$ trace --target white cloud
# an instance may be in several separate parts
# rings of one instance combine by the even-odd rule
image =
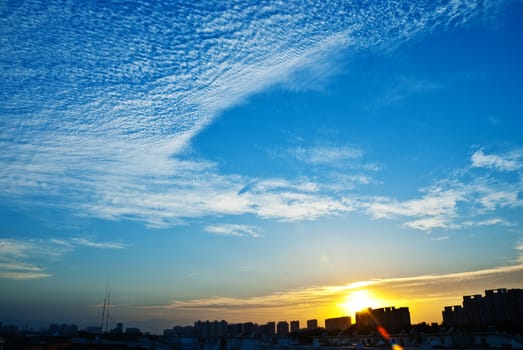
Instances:
[[[18,240],[10,239],[0,239],[0,255],[5,256],[22,257],[26,256],[28,252],[35,248],[32,243]]]
[[[47,270],[46,266],[50,260],[59,258],[66,254],[74,252],[78,245],[101,249],[121,249],[126,247],[123,243],[101,242],[97,242],[83,238],[74,238],[70,240],[64,239],[22,239],[0,238],[0,278],[15,279],[39,279],[53,276]]]
[[[447,179],[436,179],[433,185],[420,191],[423,195],[419,198],[402,200],[386,197],[362,198],[359,206],[364,208],[368,214],[377,219],[398,219],[404,221],[403,226],[424,231],[430,231],[434,229],[458,229],[464,227],[493,225],[504,226],[513,226],[510,222],[503,218],[502,210],[509,208],[518,208],[523,206],[523,202],[519,195],[523,189],[522,174],[520,168],[511,163],[502,163],[496,155],[495,161],[482,162],[483,167],[465,167],[452,172]],[[515,177],[506,177],[484,170],[495,163],[498,170],[503,166],[508,170],[509,165],[516,172]]]
[[[45,272],[45,268],[26,261],[33,259],[32,258],[36,255],[38,257],[46,254],[46,248],[39,244],[33,240],[26,240],[1,238],[0,241],[0,278],[17,279],[35,279],[48,277],[52,275]],[[53,255],[55,251],[49,251],[49,255]]]
[[[521,169],[523,165],[522,160],[522,154],[518,152],[510,154],[501,155],[489,154],[491,155],[486,154],[480,149],[471,155],[472,166],[475,167],[492,168],[499,171],[513,171]]]
[[[229,224],[221,224],[219,225],[210,225],[205,227],[205,230],[210,233],[221,235],[226,235],[239,237],[243,237],[247,236],[252,237],[261,237],[261,231],[259,227],[249,225]]]
[[[481,7],[465,1],[446,4],[416,3],[361,3],[359,8],[348,9],[340,2],[317,2],[314,8],[297,4],[260,5],[256,2],[243,2],[234,6],[226,4],[219,10],[200,9],[196,11],[182,6],[149,8],[150,16],[134,13],[142,8],[106,14],[107,8],[79,6],[72,12],[65,10],[59,1],[47,1],[45,9],[36,9],[29,5],[6,15],[3,31],[2,60],[0,123],[0,192],[2,198],[23,206],[34,205],[67,207],[82,215],[113,219],[125,218],[142,221],[154,227],[177,224],[188,218],[216,215],[252,213],[261,217],[287,220],[308,219],[354,210],[351,201],[326,193],[318,193],[311,184],[309,189],[297,188],[284,191],[237,194],[251,180],[239,176],[221,176],[215,166],[205,161],[183,161],[193,137],[211,123],[225,109],[242,102],[251,95],[275,83],[295,84],[298,71],[323,72],[332,53],[345,48],[390,47],[436,26],[458,25],[477,15],[489,13],[489,6]],[[315,163],[334,162],[359,156],[357,149],[329,147],[305,150],[304,161]],[[39,53],[38,65],[28,67],[24,62],[33,62],[35,52]],[[79,30],[70,31],[72,17]]]
[[[385,197],[379,197],[372,199],[365,205],[368,214],[377,219],[404,217],[408,219],[415,218],[415,220],[408,220],[404,225],[407,227],[428,231],[435,228],[453,228],[452,222],[457,215],[458,201],[463,198],[463,193],[454,189],[448,188],[443,188],[439,185],[425,190],[426,194],[422,198],[402,201],[400,201]]]
[[[431,240],[436,241],[441,241],[448,240],[449,238],[449,236],[438,236],[440,237],[435,237],[431,238]]]
[[[357,148],[328,146],[321,146],[317,147],[298,147],[290,148],[286,151],[288,155],[300,161],[310,164],[318,165],[325,164],[334,164],[354,159],[361,158],[362,154],[361,150]]]
[[[497,218],[485,219],[487,220],[470,221],[466,221],[461,224],[463,226],[492,226],[496,225],[507,226],[513,226],[515,225],[506,220],[502,218],[496,217]]]
[[[76,244],[92,248],[107,249],[123,249],[127,246],[126,245],[122,243],[112,242],[98,242],[83,238],[73,238],[72,241]]]
[[[429,231],[436,228],[451,228],[454,226],[449,222],[448,218],[442,217],[428,217],[424,218],[411,221],[407,221],[403,226],[424,231]]]

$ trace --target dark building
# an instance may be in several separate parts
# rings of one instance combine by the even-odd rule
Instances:
[[[275,322],[268,322],[267,324],[258,326],[256,332],[258,335],[270,337],[275,335],[275,326],[276,326]]]
[[[112,332],[110,333],[117,334],[122,334],[123,332],[123,324],[121,323],[117,323],[116,327],[110,331]]]
[[[481,325],[486,323],[488,318],[486,306],[482,296],[478,294],[479,295],[465,296],[463,298],[463,307],[466,319],[468,324],[471,324],[476,326]]]
[[[325,327],[327,331],[342,331],[348,328],[351,324],[351,318],[348,316],[342,316],[344,317],[330,318],[325,320]]]
[[[444,324],[447,326],[457,327],[461,327],[467,324],[467,318],[464,311],[463,307],[459,305],[454,306],[447,306],[444,308],[443,315]]]
[[[217,338],[221,337],[226,336],[228,330],[228,326],[227,322],[223,320],[221,321],[216,321],[211,322],[207,320],[206,322],[199,321],[195,322],[194,326],[195,334],[200,337],[208,339],[213,338]]]
[[[243,324],[239,323],[235,324],[229,324],[228,327],[227,335],[231,337],[238,337],[243,335]]]
[[[296,332],[300,330],[300,325],[298,320],[292,320],[294,321],[290,321],[290,331],[292,332]]]
[[[242,334],[245,336],[250,336],[254,334],[256,330],[257,326],[257,325],[252,322],[242,323]]]
[[[318,323],[317,319],[310,319],[312,320],[307,320],[307,329],[309,330],[313,330],[318,328]]]
[[[51,324],[48,329],[48,333],[53,335],[70,336],[75,334],[78,333],[78,326],[75,324],[60,324],[62,325],[55,324]]]
[[[395,333],[410,328],[411,323],[410,320],[410,313],[408,307],[394,308],[396,307],[387,307],[385,308],[374,309],[370,308],[356,313],[356,327],[358,332],[368,332],[374,330],[379,325],[384,327],[389,333]]]
[[[279,321],[277,324],[276,329],[277,335],[280,336],[287,336],[289,333],[289,323],[285,321]]]
[[[163,332],[164,336],[181,337],[193,337],[195,334],[194,327],[190,326],[175,326],[171,329],[165,329]]]
[[[140,329],[135,327],[129,327],[125,329],[125,333],[129,335],[140,335],[141,333]]]
[[[505,325],[509,324],[517,326],[523,326],[523,289],[512,289],[500,288],[502,289],[488,290],[485,291],[485,296],[478,295],[466,296],[463,297],[463,306],[445,307],[443,313],[443,324],[449,326],[481,327],[487,325]]]

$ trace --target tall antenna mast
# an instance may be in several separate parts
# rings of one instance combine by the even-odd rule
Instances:
[[[108,333],[110,331],[109,326],[109,322],[110,300],[110,288],[108,288],[107,295],[107,302],[106,319],[106,332]]]
[[[106,330],[108,330],[108,315],[109,317],[108,304],[110,295],[109,286],[109,275],[107,278],[106,285],[106,289],[105,293],[103,309],[102,314],[100,330],[100,333],[103,333],[104,329],[104,320],[106,324]]]

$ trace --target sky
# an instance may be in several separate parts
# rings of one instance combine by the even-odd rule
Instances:
[[[0,322],[39,325],[55,322],[100,325],[107,279],[111,294],[110,320],[154,332],[207,319],[234,322],[302,321],[349,315],[364,307],[409,306],[412,322],[440,322],[443,305],[460,305],[463,295],[482,294],[486,288],[523,288],[523,49],[523,4],[519,1],[198,1],[4,1],[0,2],[0,260]]]

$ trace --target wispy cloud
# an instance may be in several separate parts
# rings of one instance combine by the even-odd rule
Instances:
[[[252,237],[261,237],[261,229],[255,226],[248,225],[230,224],[221,224],[219,225],[210,225],[205,227],[205,230],[210,233],[220,235],[226,235],[230,236],[243,237],[247,236]]]
[[[499,209],[522,207],[523,202],[519,195],[523,188],[523,175],[516,151],[510,153],[512,157],[490,154],[486,161],[481,150],[472,154],[471,165],[452,171],[448,178],[436,179],[433,185],[420,189],[421,197],[413,199],[399,200],[385,196],[359,199],[359,206],[365,209],[368,214],[377,219],[399,219],[404,221],[403,226],[426,231],[436,229],[458,229],[463,227],[496,225],[505,226],[512,226],[508,220],[500,216]],[[511,170],[516,173],[516,177],[506,177],[491,173],[487,169],[495,166],[497,170]],[[483,155],[478,158],[478,152]]]
[[[45,268],[29,262],[34,256],[40,257],[45,254],[54,255],[57,251],[48,250],[44,247],[33,240],[7,239],[0,239],[0,278],[19,279],[34,279],[43,278],[51,276],[50,274],[45,272]]]
[[[83,238],[74,238],[73,237],[72,242],[78,245],[84,246],[92,248],[107,249],[123,249],[127,246],[126,245],[122,243],[110,242],[98,242]]]
[[[365,109],[372,109],[390,105],[395,105],[405,100],[414,95],[426,92],[429,92],[441,89],[442,85],[440,82],[418,79],[411,77],[402,76],[395,79],[385,94],[371,105]]]
[[[0,238],[0,278],[15,279],[37,279],[51,277],[51,273],[47,271],[47,266],[49,261],[59,259],[66,254],[73,253],[78,246],[85,246],[98,249],[122,249],[126,247],[123,243],[103,242],[97,242],[83,238],[63,239],[26,239]]]
[[[359,148],[324,146],[320,146],[318,147],[296,147],[287,149],[287,154],[291,157],[303,162],[316,165],[327,164],[333,164],[359,158],[362,156],[362,152]]]
[[[431,238],[431,240],[436,241],[441,241],[448,240],[449,238],[449,236],[438,236],[440,237],[435,237]]]
[[[491,226],[495,225],[508,226],[515,226],[512,223],[504,219],[496,217],[497,218],[486,219],[488,220],[472,221],[466,221],[461,224],[464,226]]]
[[[218,9],[141,2],[131,9],[117,4],[79,5],[72,9],[64,8],[60,1],[47,1],[45,9],[34,6],[16,6],[2,17],[0,120],[0,192],[2,198],[17,204],[67,207],[79,214],[111,219],[129,219],[142,221],[152,226],[174,225],[188,218],[216,215],[252,213],[261,217],[287,220],[306,219],[353,210],[349,200],[331,194],[297,190],[237,194],[251,179],[238,175],[221,176],[216,165],[203,160],[189,161],[183,160],[193,137],[211,123],[223,110],[241,102],[254,93],[278,83],[293,84],[297,72],[323,70],[332,53],[342,49],[357,50],[368,47],[388,48],[437,27],[457,25],[489,13],[490,2],[481,7],[467,1],[432,3],[362,3],[355,7],[335,1],[317,2],[313,10],[306,5],[248,2],[225,4]],[[304,161],[318,163],[356,157],[358,152],[350,149],[305,149],[301,156]],[[73,21],[78,31],[65,24]]]
[[[403,201],[399,201],[384,197],[376,198],[367,205],[367,211],[373,218],[389,218],[400,217],[413,218],[415,219],[406,221],[405,226],[423,230],[430,230],[434,228],[451,228],[453,220],[457,215],[457,203],[463,197],[462,193],[453,189],[447,189],[436,186],[425,190],[426,194],[422,198]]]
[[[491,168],[500,171],[513,171],[521,169],[523,166],[523,154],[519,152],[515,152],[508,154],[501,155],[491,154],[485,154],[481,149],[475,152],[474,152],[471,158],[473,168],[474,167],[478,167]]]

